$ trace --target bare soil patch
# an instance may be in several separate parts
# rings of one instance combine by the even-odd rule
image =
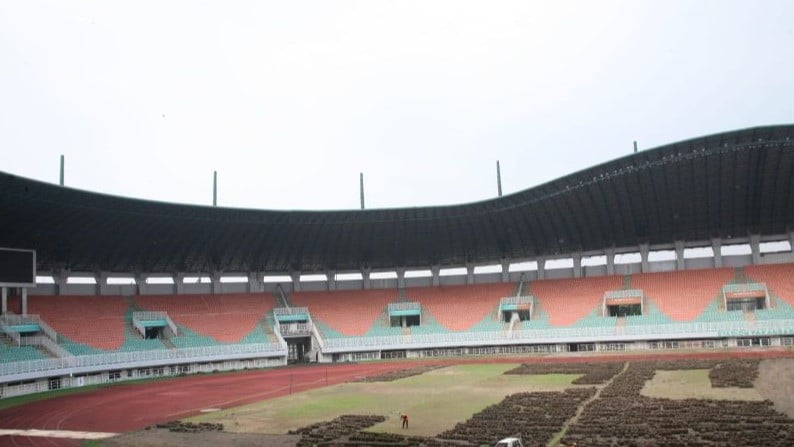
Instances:
[[[296,447],[301,438],[297,435],[280,435],[248,434],[220,432],[186,433],[177,433],[166,429],[157,428],[124,434],[101,442],[103,447],[188,447],[207,446],[230,447],[259,447],[263,446],[274,447]]]
[[[776,410],[786,414],[791,418],[794,418],[794,359],[767,359],[760,362],[758,376],[754,383],[756,389],[760,394],[773,403]]]

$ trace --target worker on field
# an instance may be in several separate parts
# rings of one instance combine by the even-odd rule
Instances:
[[[408,427],[408,415],[403,413],[400,413],[400,418],[402,422],[402,427],[403,429],[407,429]]]

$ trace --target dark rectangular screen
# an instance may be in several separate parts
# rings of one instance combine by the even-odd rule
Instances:
[[[0,285],[16,285],[18,286],[35,284],[35,252],[30,250],[16,250],[0,248]]]

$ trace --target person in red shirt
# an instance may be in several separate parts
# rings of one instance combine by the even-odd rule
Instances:
[[[408,415],[403,413],[401,413],[400,416],[402,423],[402,428],[404,429],[408,428]]]

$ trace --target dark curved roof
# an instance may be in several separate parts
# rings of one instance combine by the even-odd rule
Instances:
[[[503,260],[650,244],[668,244],[676,240],[700,240],[786,233],[794,228],[794,125],[751,128],[698,138],[632,154],[511,195],[475,203],[450,206],[346,211],[278,211],[237,209],[163,203],[117,197],[57,186],[0,172],[0,246],[36,249],[39,270],[164,272],[255,271],[331,271],[496,262]]]

